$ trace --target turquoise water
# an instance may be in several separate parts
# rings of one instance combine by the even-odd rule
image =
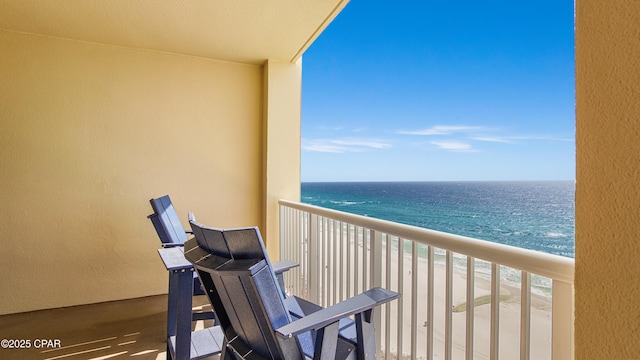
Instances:
[[[539,181],[533,182],[387,182],[301,183],[302,202],[342,211],[446,232],[573,258],[575,253],[574,241],[575,181]]]

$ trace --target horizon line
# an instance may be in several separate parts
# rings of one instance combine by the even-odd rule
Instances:
[[[319,181],[315,180],[307,181],[300,181],[300,183],[399,183],[403,182],[407,183],[426,182],[575,182],[575,179],[546,179],[548,180],[540,179],[535,179],[531,180],[331,180]]]

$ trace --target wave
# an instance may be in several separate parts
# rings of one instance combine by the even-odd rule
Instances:
[[[363,204],[366,202],[348,201],[344,201],[330,200],[330,203],[340,206],[345,206],[354,205]]]
[[[542,236],[549,238],[566,238],[570,236],[559,232],[549,232],[547,233],[546,233]]]
[[[484,182],[452,183],[444,182],[392,183],[303,183],[301,189],[303,202],[372,217],[524,248],[570,257],[574,257],[574,235],[575,191],[574,182]]]

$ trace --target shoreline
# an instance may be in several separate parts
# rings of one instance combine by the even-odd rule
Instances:
[[[531,293],[532,301],[534,297],[541,302],[547,301],[551,303],[552,291],[552,280],[539,275],[531,274]],[[521,282],[521,271],[506,266],[502,266],[507,268],[507,271],[501,271],[500,282],[502,287],[519,290],[519,286]],[[481,259],[475,259],[475,281],[483,281],[490,286],[491,278],[491,266],[489,262]],[[466,255],[453,253],[453,271],[461,275],[466,279]],[[434,257],[434,267],[439,266],[443,268],[446,266],[446,259],[444,254],[446,250],[436,249],[437,251]],[[419,261],[426,263],[427,259],[419,253],[418,256]],[[405,250],[405,259],[411,259],[411,253]],[[548,283],[542,284],[543,281]]]
[[[398,256],[392,256],[391,263],[392,274],[390,284],[391,289],[403,293],[402,298],[390,305],[390,338],[389,349],[392,354],[397,353],[398,326],[402,326],[402,344],[403,354],[407,354],[411,346],[410,331],[412,318],[411,309],[411,255],[404,254],[403,291],[398,290]],[[499,341],[499,354],[501,358],[519,358],[520,348],[520,304],[521,292],[519,287],[507,284],[501,279],[500,296],[506,299],[500,302],[499,317],[500,336]],[[551,299],[531,291],[530,325],[530,343],[531,359],[551,359]],[[446,302],[446,275],[445,264],[434,260],[434,305],[433,331],[434,339],[434,357],[444,357]],[[482,303],[474,306],[474,334],[473,339],[474,359],[489,359],[490,349],[491,305]],[[426,309],[427,291],[426,280],[422,282],[420,274],[427,274],[427,260],[419,256],[418,263],[417,314],[413,315],[417,324],[417,357],[425,356],[427,331],[424,325],[428,322]],[[466,346],[466,311],[452,312],[452,358],[464,358]],[[452,302],[454,307],[466,304],[467,274],[454,266],[452,274]],[[474,299],[490,297],[491,282],[476,273],[474,284]],[[396,322],[400,300],[402,301],[403,317],[401,325]],[[383,341],[381,348],[386,347],[384,329],[381,329]],[[383,283],[387,282],[383,274]]]

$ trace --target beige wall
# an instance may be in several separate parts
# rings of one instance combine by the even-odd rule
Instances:
[[[640,2],[629,0],[612,1],[578,0],[576,6],[577,185],[576,204],[575,351],[578,360],[607,359],[640,359],[640,86]]]
[[[264,69],[264,126],[263,171],[265,175],[264,189],[265,207],[264,229],[263,233],[271,261],[279,260],[279,213],[278,200],[283,199],[300,200],[300,175],[301,99],[302,63],[301,59],[295,64],[271,60],[266,63]],[[269,241],[276,238],[278,241]]]
[[[160,242],[146,216],[151,212],[148,199],[170,193],[184,224],[187,211],[193,211],[203,223],[227,227],[262,223],[264,219],[262,150],[263,146],[263,69],[259,66],[246,65],[38,36],[0,30],[0,247],[0,274],[1,314],[142,296],[166,292],[166,272],[156,252]]]

